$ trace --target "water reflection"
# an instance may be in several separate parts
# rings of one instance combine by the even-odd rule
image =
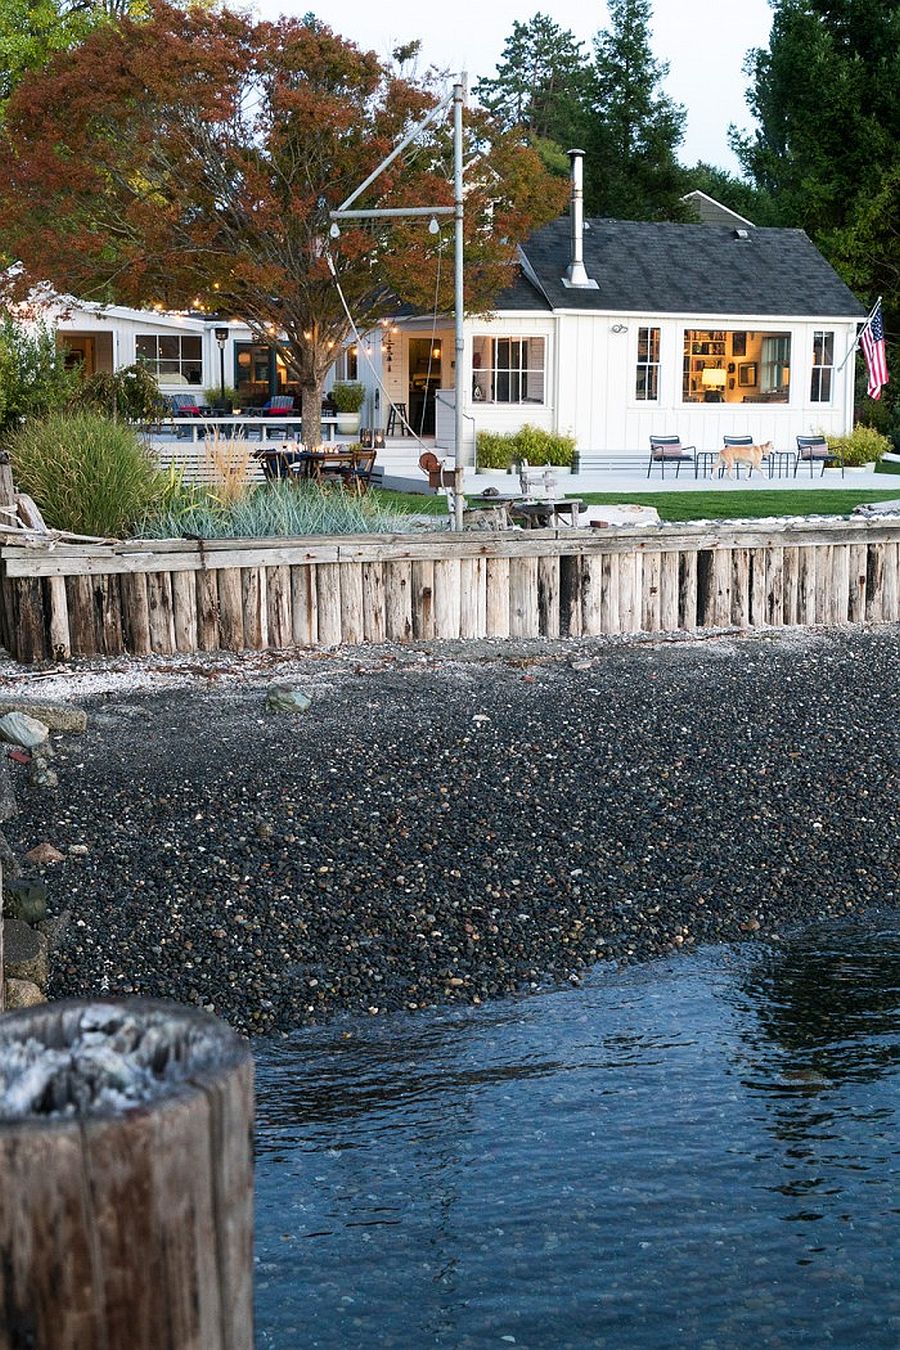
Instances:
[[[475,1347],[513,1344],[540,1349],[787,1346],[891,1347],[900,1345],[900,1296],[894,1276],[897,1052],[900,1041],[900,932],[896,926],[822,927],[776,948],[709,949],[692,957],[613,974],[600,970],[585,988],[477,1009],[345,1022],[264,1047],[259,1058],[258,1344],[262,1347]]]

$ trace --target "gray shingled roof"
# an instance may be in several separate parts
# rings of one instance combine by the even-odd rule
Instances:
[[[598,282],[598,289],[567,289],[561,284],[570,253],[570,225],[565,216],[538,230],[523,247],[552,308],[636,312],[645,314],[686,313],[727,316],[745,314],[795,316],[864,317],[867,312],[801,229],[750,228],[745,239],[736,237],[735,227],[723,225],[589,220],[584,235],[584,260],[588,276]],[[547,304],[523,273],[517,284],[498,296],[496,310],[547,309]]]

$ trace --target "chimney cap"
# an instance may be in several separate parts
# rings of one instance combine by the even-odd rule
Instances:
[[[578,156],[583,157],[585,156],[585,150],[577,148],[572,148],[566,152],[569,157],[574,157]]]

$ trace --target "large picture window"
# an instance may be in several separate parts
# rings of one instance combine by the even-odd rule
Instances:
[[[472,396],[475,401],[508,404],[543,404],[545,400],[545,339],[541,337],[497,337],[476,336],[473,343],[473,375]]]
[[[638,337],[635,396],[637,401],[658,401],[660,353],[660,329],[656,327],[638,327]]]
[[[160,334],[138,334],[136,338],[136,360],[147,367],[161,384],[199,387],[203,384],[202,355],[202,341],[200,335]]]
[[[723,403],[788,403],[790,390],[791,334],[743,330],[684,330],[683,398],[684,402]]]
[[[834,352],[834,331],[816,330],[813,336],[813,362],[810,397],[812,402],[830,403],[832,395]]]

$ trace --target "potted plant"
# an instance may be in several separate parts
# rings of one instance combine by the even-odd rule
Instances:
[[[360,410],[365,400],[365,388],[360,382],[337,382],[330,391],[331,400],[335,407],[337,416],[337,432],[343,435],[354,435],[359,431]]]
[[[872,427],[862,424],[857,424],[849,435],[840,437],[828,437],[829,448],[837,455],[842,456],[846,470],[868,471],[873,472],[876,465],[892,447],[890,439]]]
[[[225,386],[224,395],[220,386],[204,389],[203,394],[204,404],[222,415],[230,415],[238,401],[237,391],[233,387]]]

